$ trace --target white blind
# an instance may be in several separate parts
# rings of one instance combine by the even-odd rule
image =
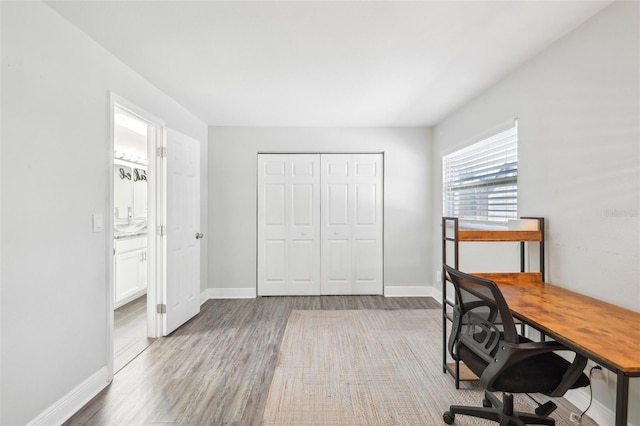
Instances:
[[[458,217],[463,219],[487,221],[504,221],[508,219],[517,219],[518,138],[517,122],[513,126],[507,129],[462,149],[447,155],[443,157],[443,211],[446,216]]]

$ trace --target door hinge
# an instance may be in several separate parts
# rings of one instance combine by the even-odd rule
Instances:
[[[160,236],[165,236],[166,234],[166,226],[164,225],[159,225],[161,226],[157,226],[157,235]]]
[[[157,313],[160,314],[165,314],[166,312],[166,304],[157,304]]]
[[[166,158],[167,154],[167,151],[166,147],[157,147],[156,150],[156,156],[160,158]]]

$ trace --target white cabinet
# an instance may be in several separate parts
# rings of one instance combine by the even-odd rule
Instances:
[[[115,254],[114,258],[115,266],[115,283],[114,308],[117,308],[145,294],[147,287],[147,256],[146,237],[115,240]]]

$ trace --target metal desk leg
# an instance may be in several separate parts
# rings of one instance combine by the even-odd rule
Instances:
[[[628,410],[629,386],[629,375],[619,371],[617,374],[617,381],[616,402],[615,425],[618,426],[627,426]]]

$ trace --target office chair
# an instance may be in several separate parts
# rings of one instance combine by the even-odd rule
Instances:
[[[551,401],[539,406],[534,413],[514,412],[513,393],[541,393],[552,397],[563,396],[568,389],[588,386],[589,380],[583,371],[588,360],[583,356],[576,353],[572,363],[553,352],[570,350],[557,342],[533,342],[517,333],[513,318],[502,294],[496,284],[492,281],[466,274],[444,264],[445,271],[454,283],[456,299],[453,312],[453,323],[448,345],[449,352],[455,360],[463,361],[480,379],[480,384],[486,390],[482,408],[452,405],[442,416],[446,424],[454,424],[456,414],[478,417],[499,422],[500,426],[515,426],[531,424],[555,425],[555,420],[548,416],[558,407]],[[503,392],[503,400],[499,400],[492,392]]]

